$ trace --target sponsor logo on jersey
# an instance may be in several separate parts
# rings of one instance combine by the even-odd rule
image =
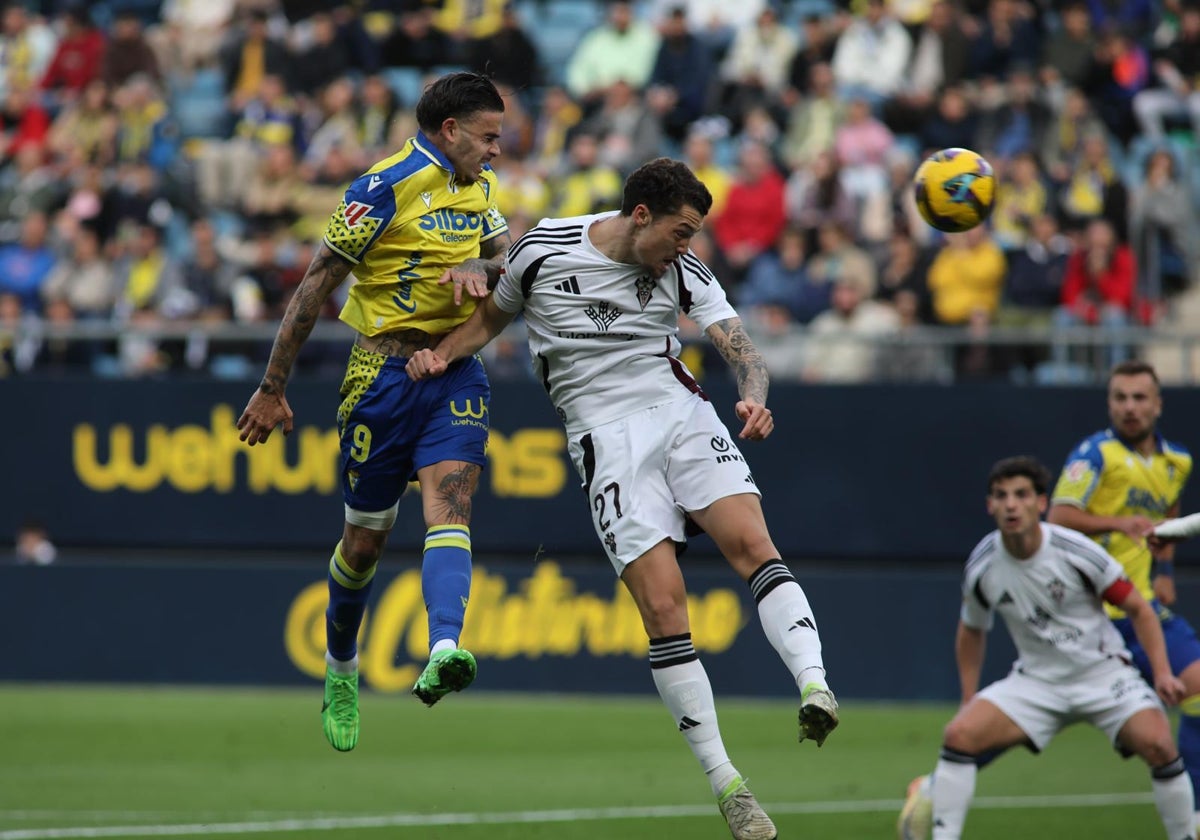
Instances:
[[[570,294],[579,295],[581,292],[576,276],[571,276],[566,280],[553,286],[554,289]]]
[[[374,206],[355,201],[346,206],[344,211],[343,216],[347,225],[352,228],[357,226],[366,214],[373,210]]]
[[[713,450],[719,452],[729,451],[730,445],[728,441],[722,437],[718,436],[715,436],[711,439],[710,444]]]
[[[371,192],[381,185],[382,179],[377,175],[372,175],[369,181],[367,191]]]
[[[589,305],[584,312],[600,331],[607,332],[614,322],[623,314],[620,308],[605,301],[595,305]]]

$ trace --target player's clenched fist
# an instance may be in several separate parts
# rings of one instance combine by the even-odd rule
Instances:
[[[445,373],[448,366],[433,350],[427,349],[418,350],[408,361],[405,369],[411,380],[419,381],[440,376]]]

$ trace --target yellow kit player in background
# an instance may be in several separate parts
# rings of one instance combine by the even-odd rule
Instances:
[[[1159,381],[1153,366],[1139,360],[1118,364],[1110,374],[1108,386],[1109,427],[1084,439],[1069,455],[1054,490],[1048,520],[1091,536],[1122,564],[1130,581],[1154,607],[1160,619],[1173,672],[1183,680],[1187,694],[1182,702],[1178,738],[1180,752],[1195,789],[1200,788],[1200,642],[1188,621],[1169,610],[1175,599],[1172,570],[1173,547],[1151,536],[1156,523],[1179,514],[1181,494],[1192,470],[1192,457],[1185,448],[1164,438],[1156,428],[1163,409]],[[1105,608],[1123,637],[1143,675],[1149,680],[1149,662],[1125,614],[1109,604]],[[1200,816],[1200,799],[1196,800],[1196,812]]]
[[[423,593],[428,614],[430,659],[412,692],[428,706],[470,684],[477,670],[473,656],[458,646],[471,584],[470,504],[485,460],[490,390],[481,362],[473,356],[457,361],[447,377],[415,384],[403,370],[413,352],[435,346],[453,327],[466,320],[499,277],[501,260],[510,243],[506,221],[497,208],[496,178],[488,163],[498,154],[504,103],[490,79],[474,73],[453,73],[427,87],[415,110],[420,131],[396,154],[379,162],[352,183],[329,223],[324,240],[282,319],[263,380],[237,423],[242,439],[252,446],[266,441],[277,425],[289,434],[294,420],[284,392],[295,359],[330,294],[353,272],[355,279],[340,318],[356,330],[338,408],[345,525],[328,567],[329,603],[326,615],[327,669],[322,717],[326,737],[337,750],[353,750],[359,735],[357,638],[376,566],[397,514],[399,500],[410,479],[419,479],[426,529],[422,567]]]

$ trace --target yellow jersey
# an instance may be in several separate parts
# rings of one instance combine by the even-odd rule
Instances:
[[[431,334],[445,333],[472,315],[476,300],[467,297],[459,307],[454,304],[451,285],[437,285],[446,270],[480,254],[480,244],[507,231],[507,223],[496,204],[497,182],[495,173],[487,166],[477,182],[464,186],[455,181],[453,164],[420,132],[397,153],[377,163],[351,184],[323,234],[325,245],[354,264],[354,280],[339,318],[368,337],[399,329],[416,328]]]
[[[1159,436],[1155,453],[1147,458],[1128,446],[1111,428],[1084,439],[1070,454],[1053,492],[1052,503],[1070,505],[1097,516],[1112,517],[1142,515],[1157,521],[1164,519],[1178,501],[1192,469],[1192,458],[1186,449]],[[1122,564],[1129,579],[1148,601],[1154,598],[1151,583],[1152,556],[1145,541],[1136,541],[1116,530],[1091,537]],[[1106,603],[1110,616],[1121,617],[1123,612]]]

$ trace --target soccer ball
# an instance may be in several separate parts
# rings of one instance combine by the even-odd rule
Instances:
[[[947,148],[934,153],[919,166],[914,176],[915,199],[918,210],[928,224],[943,232],[962,232],[977,226],[987,219],[993,208],[996,185],[992,167],[986,159],[972,150],[961,148]]]

